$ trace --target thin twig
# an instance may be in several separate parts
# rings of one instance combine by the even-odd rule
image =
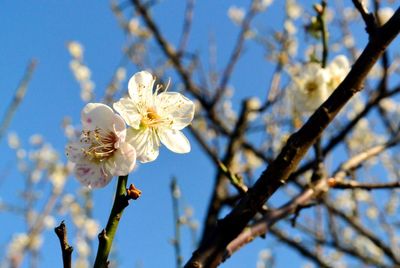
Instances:
[[[173,208],[174,227],[175,233],[175,238],[173,239],[173,243],[175,251],[176,266],[177,268],[181,268],[183,260],[182,256],[181,251],[180,229],[181,225],[179,213],[179,208],[180,190],[175,177],[171,180],[170,189],[171,193]]]
[[[193,18],[193,11],[195,3],[195,0],[187,0],[184,19],[183,27],[179,44],[178,49],[178,55],[182,55],[186,47],[188,42],[192,24]]]
[[[63,265],[64,268],[71,268],[71,264],[72,264],[71,260],[71,256],[73,251],[73,247],[69,245],[67,237],[67,229],[63,220],[60,225],[54,229],[54,230],[56,234],[59,239],[62,253]]]
[[[327,268],[332,267],[325,259],[320,257],[319,255],[314,253],[299,242],[287,235],[283,232],[276,228],[272,228],[271,231],[278,239],[291,247],[295,248],[299,253],[308,258],[312,261],[316,263],[319,267],[323,267]]]
[[[376,28],[376,23],[373,14],[368,12],[368,11],[363,2],[359,0],[352,0],[353,3],[356,9],[358,10],[362,17],[366,25],[366,30],[368,34],[373,34]]]
[[[334,180],[334,179],[330,181],[329,182],[331,188],[342,189],[358,189],[371,190],[384,189],[388,189],[399,188],[400,186],[400,181],[389,182],[385,183],[362,183],[355,181],[350,180],[342,181]]]
[[[0,140],[1,140],[11,121],[13,117],[15,112],[23,99],[25,95],[30,81],[37,65],[37,61],[35,60],[31,60],[26,69],[25,73],[16,90],[14,97],[6,111],[6,112],[0,124]]]
[[[223,95],[226,90],[229,81],[236,64],[241,56],[244,45],[250,26],[252,20],[255,16],[257,14],[257,10],[255,6],[254,1],[252,1],[250,9],[243,20],[241,27],[241,29],[236,42],[233,50],[229,58],[229,61],[224,69],[219,87],[218,87],[211,104],[212,108],[216,103],[218,103],[220,99]]]
[[[320,5],[315,5],[314,8],[316,10],[317,14],[317,19],[320,25],[322,49],[321,67],[324,68],[326,67],[327,63],[329,49],[328,48],[328,33],[326,25],[326,18],[325,20],[326,15],[325,15],[327,3],[325,0],[323,0]]]

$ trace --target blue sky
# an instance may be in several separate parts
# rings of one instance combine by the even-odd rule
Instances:
[[[25,97],[8,129],[17,132],[25,145],[31,135],[39,133],[62,153],[66,142],[61,125],[63,116],[71,116],[78,126],[80,111],[84,105],[79,96],[80,90],[69,68],[70,56],[66,48],[67,41],[76,40],[85,46],[85,63],[91,68],[93,80],[96,84],[96,95],[101,96],[121,58],[125,37],[111,11],[108,1],[46,0],[5,0],[0,3],[0,31],[1,35],[0,60],[0,117],[4,113],[23,74],[28,61],[33,58],[38,60],[38,65]],[[142,263],[144,267],[174,267],[174,251],[169,241],[173,236],[172,209],[169,185],[172,176],[177,176],[185,203],[194,207],[195,217],[202,222],[214,175],[209,161],[202,153],[198,145],[192,142],[192,152],[188,155],[177,155],[163,149],[157,161],[139,167],[129,178],[144,194],[127,208],[119,228],[116,240],[117,255],[122,267],[133,267],[132,263]],[[207,57],[207,45],[212,35],[218,45],[218,68],[223,67],[232,49],[238,30],[227,17],[227,8],[232,5],[247,7],[249,1],[197,1],[193,29],[189,47]],[[235,74],[233,84],[238,88],[244,87],[252,89],[238,96],[258,95],[263,98],[263,87],[269,81],[271,71],[263,56],[263,51],[257,46],[248,46]],[[14,188],[20,189],[23,178],[15,169],[16,161],[14,154],[8,147],[5,137],[0,142],[0,173],[6,169],[7,175],[0,183],[0,197],[5,200],[13,200],[18,203],[18,194]],[[180,35],[180,25],[184,8],[181,1],[162,1],[154,10],[154,17],[170,41],[176,43]],[[255,267],[260,248],[276,243],[274,239],[258,240],[238,252],[223,267]],[[110,209],[115,185],[111,182],[106,188],[94,191],[94,215],[104,227]],[[44,268],[61,262],[58,241],[51,230],[45,234],[45,253],[42,258]],[[25,231],[20,217],[4,214],[0,218],[1,225],[9,230],[0,234],[0,252],[4,250],[5,243],[9,240],[12,233]],[[264,25],[266,29],[282,24],[282,1],[276,1],[271,10],[256,20],[256,25]],[[279,252],[284,258],[278,258],[278,264],[282,265],[303,263],[297,255],[281,246]],[[185,232],[183,238],[185,261],[192,252],[189,234]],[[72,177],[67,186],[68,191],[74,191],[79,184]],[[128,77],[138,70],[129,65]],[[64,218],[57,217],[58,222]]]
[[[96,85],[95,94],[100,97],[120,60],[125,38],[110,9],[108,1],[68,1],[3,1],[0,5],[0,31],[2,35],[0,71],[0,98],[3,103],[0,107],[0,115],[4,113],[23,74],[28,61],[33,58],[38,60],[38,65],[25,97],[18,109],[9,128],[20,136],[22,143],[27,146],[30,135],[41,133],[47,141],[62,152],[66,141],[61,126],[61,121],[64,116],[71,116],[76,124],[79,124],[79,113],[84,104],[79,97],[80,90],[69,68],[70,57],[65,45],[69,40],[77,40],[85,46],[85,61],[92,71],[92,78]],[[174,267],[174,253],[169,241],[173,236],[172,213],[171,198],[169,192],[170,177],[177,176],[181,187],[185,203],[194,207],[196,218],[201,222],[205,211],[214,173],[209,167],[209,162],[196,144],[192,142],[192,152],[188,155],[177,155],[163,149],[157,161],[138,167],[136,172],[130,175],[130,182],[134,182],[143,192],[142,197],[127,209],[120,225],[116,240],[117,254],[122,267],[132,267],[132,263],[142,263],[144,267]],[[237,29],[226,16],[226,10],[234,1],[219,1],[212,4],[200,1],[197,3],[193,35],[189,45],[201,53],[207,53],[207,45],[211,33],[219,44],[225,44],[218,49],[219,67],[223,66],[236,36]],[[154,10],[157,21],[171,41],[178,40],[180,31],[175,28],[181,21],[184,8],[180,1],[166,1]],[[104,225],[111,207],[114,186],[111,182],[106,188],[94,191],[94,216]],[[260,247],[269,243],[261,240],[236,254],[224,267],[237,267],[238,263],[243,267],[251,267],[255,265]],[[45,268],[61,261],[58,242],[52,231],[47,231],[45,237],[45,254],[40,258]],[[1,199],[19,202],[15,191],[5,191],[14,188],[21,189],[23,177],[13,169],[2,182],[0,191]],[[4,250],[5,243],[10,239],[11,233],[25,231],[21,218],[7,214],[0,216],[0,222],[11,231],[0,234],[0,251]],[[7,146],[7,138],[0,140],[1,152],[0,171],[10,165],[16,165],[15,155]],[[183,242],[185,259],[191,255],[190,237],[187,231]],[[241,83],[253,83],[266,82],[266,78],[261,76],[251,76]],[[79,185],[72,177],[67,186],[71,191]],[[129,67],[128,76],[138,70]],[[57,216],[57,221],[63,220]]]

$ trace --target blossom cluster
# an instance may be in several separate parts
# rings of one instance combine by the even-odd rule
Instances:
[[[108,184],[113,177],[127,175],[135,167],[136,159],[143,163],[154,161],[158,156],[161,143],[173,152],[180,153],[188,153],[191,148],[188,140],[181,130],[190,124],[194,115],[194,103],[180,93],[164,91],[160,93],[161,85],[156,86],[155,93],[153,90],[155,79],[152,74],[146,71],[142,71],[132,76],[128,84],[129,96],[122,98],[112,105],[114,109],[102,103],[88,103],[82,111],[81,116],[82,131],[79,140],[69,143],[66,147],[66,155],[71,162],[75,163],[74,172],[78,180],[85,185],[95,188],[102,187]]]
[[[84,62],[83,58],[84,52],[83,46],[79,43],[75,41],[67,42],[67,47],[69,52],[73,59],[70,62],[70,68],[76,80],[79,84],[81,89],[80,95],[82,100],[86,102],[91,101],[94,97],[94,92],[95,84],[91,78],[91,71],[88,66]]]
[[[347,57],[343,55],[338,55],[326,68],[322,68],[320,63],[314,62],[309,62],[303,65],[292,68],[289,72],[292,80],[288,86],[288,91],[291,97],[295,110],[300,113],[307,112],[313,112],[324,102],[343,80],[351,68]]]

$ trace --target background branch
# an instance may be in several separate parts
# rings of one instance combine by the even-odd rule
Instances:
[[[11,121],[15,112],[23,99],[26,93],[28,86],[29,83],[32,77],[37,65],[37,61],[35,60],[31,60],[27,67],[24,75],[17,88],[13,99],[7,109],[0,124],[0,140],[1,140]]]

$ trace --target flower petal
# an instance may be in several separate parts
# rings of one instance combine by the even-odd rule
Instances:
[[[163,92],[156,97],[155,104],[158,113],[163,114],[161,115],[172,117],[172,123],[171,128],[176,130],[180,130],[189,125],[193,119],[194,116],[195,106],[193,102],[181,94],[176,92]]]
[[[75,175],[78,180],[83,184],[91,188],[100,188],[105,186],[109,183],[112,178],[112,175],[104,170],[104,169],[101,164],[100,166],[99,164],[87,161],[83,161],[81,162],[76,164],[74,170]]]
[[[137,73],[131,77],[128,83],[128,88],[130,97],[136,102],[140,102],[152,105],[152,101],[153,87],[155,79],[154,78],[152,74],[146,71],[142,71]]]
[[[179,130],[165,129],[161,130],[163,131],[159,131],[158,135],[162,143],[170,150],[176,153],[186,153],[190,152],[191,148],[190,144],[188,140],[184,134],[180,131]]]
[[[111,108],[106,105],[99,103],[88,103],[84,108],[81,113],[81,120],[82,126],[84,130],[93,130],[97,128],[108,130],[113,130],[113,126],[115,118],[115,114]]]
[[[125,141],[126,135],[126,127],[125,122],[121,116],[120,115],[114,114],[114,123],[113,127],[114,127],[113,131],[117,136],[119,141],[117,142]],[[118,148],[117,146],[116,148]]]
[[[82,150],[82,146],[81,142],[70,142],[65,148],[65,152],[68,159],[70,161],[74,163],[78,163],[79,162],[84,158],[84,155]]]
[[[336,56],[330,64],[329,63],[328,69],[333,68],[337,68],[341,69],[346,72],[350,69],[350,64],[347,57],[344,55],[339,55],[337,56]]]
[[[113,175],[116,176],[121,176],[129,174],[133,169],[136,163],[136,152],[134,148],[131,144],[125,142],[120,145],[120,149],[116,151],[113,157],[107,160],[105,164],[105,169]]]
[[[121,98],[118,102],[114,103],[113,107],[122,117],[128,125],[136,129],[138,129],[140,125],[140,122],[142,117],[138,109],[139,108],[138,106],[132,99],[128,98]]]
[[[137,158],[140,162],[144,163],[152,161],[156,159],[159,153],[160,140],[154,130],[150,128],[147,128],[143,130],[137,130],[130,127],[127,131],[127,140],[136,150]]]

